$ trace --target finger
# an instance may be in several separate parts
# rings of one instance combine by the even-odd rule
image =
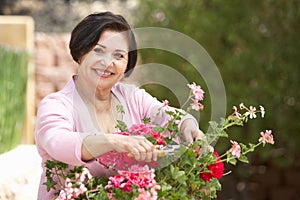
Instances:
[[[141,141],[140,144],[144,149],[145,150],[141,152],[146,152],[142,154],[141,159],[147,161],[145,162],[150,162],[152,158],[153,151],[155,148],[153,144],[148,140],[145,137],[144,140]]]
[[[152,157],[153,161],[157,161],[158,156],[159,152],[158,150],[154,149],[153,154],[152,152]]]
[[[146,156],[145,159],[146,162],[150,162],[152,160],[152,156],[154,148],[154,145],[150,142],[147,140],[148,141],[144,141],[146,142],[142,144],[146,151],[145,156]]]
[[[147,154],[146,150],[142,147],[139,152],[140,152],[140,160],[144,161],[146,158],[146,154]]]
[[[214,147],[210,145],[208,145],[208,151],[210,152],[214,152]]]
[[[192,143],[193,141],[193,136],[192,132],[187,132],[185,135],[185,139],[188,143]]]
[[[146,150],[146,152],[151,151],[153,151],[155,147],[154,146],[151,142],[144,137],[144,139],[139,141],[139,144],[145,148]]]
[[[134,147],[138,150],[138,154],[137,152],[138,155],[135,156],[137,161],[138,159],[139,161],[141,160],[145,160],[146,158],[146,152],[147,152],[144,146],[140,144],[138,144]]]
[[[142,144],[144,145],[143,148],[144,146],[144,151],[142,151],[142,158],[140,159],[147,161],[145,162],[150,162],[152,160],[153,154],[152,156],[154,149],[152,146],[154,145],[150,144],[152,145],[146,144]]]
[[[148,152],[146,153],[146,157],[145,161],[147,162],[151,162],[151,161],[153,157],[153,152],[149,151],[151,152]]]
[[[132,152],[128,155],[131,157],[132,156],[136,159],[134,160],[139,160],[140,158],[140,154],[138,149],[134,147],[133,147],[130,152]]]
[[[146,143],[150,151],[153,151],[155,148],[154,144],[150,142],[150,141],[146,139]]]
[[[192,132],[192,136],[194,141],[204,138],[205,135],[204,134],[202,131],[198,129],[198,130]]]

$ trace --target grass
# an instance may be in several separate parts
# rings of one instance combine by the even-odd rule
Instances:
[[[27,68],[28,60],[29,56],[25,52],[17,50],[2,46],[0,46],[0,59],[1,63],[0,68],[0,153],[2,153],[10,150],[17,146],[21,142],[22,132],[25,117],[26,99]]]

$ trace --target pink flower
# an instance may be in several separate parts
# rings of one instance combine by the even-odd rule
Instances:
[[[193,98],[193,103],[191,105],[193,110],[200,111],[198,110],[203,110],[204,109],[204,105],[198,102],[198,100],[194,100]]]
[[[135,185],[139,187],[140,188],[148,189],[152,187],[156,182],[154,178],[155,177],[154,170],[155,169],[149,169],[149,167],[147,166],[142,167],[138,165],[134,165],[128,170],[120,170],[118,171],[118,175],[111,177],[109,177],[109,181],[105,188],[108,189],[115,188],[119,188],[126,192],[132,192],[132,186]]]
[[[65,187],[61,190],[60,191],[59,196],[55,199],[58,200],[73,200],[79,197],[80,194],[82,194],[87,191],[87,189],[84,184],[83,184],[80,179],[82,177],[81,176],[77,177],[77,182],[73,184],[72,181],[74,182],[76,180],[71,180],[70,178],[66,178],[65,183]],[[79,188],[78,186],[79,184]]]
[[[201,87],[197,85],[193,82],[192,84],[187,84],[188,86],[191,90],[191,98],[193,102],[191,103],[191,107],[192,109],[197,111],[202,110],[203,110],[204,106],[205,105],[203,105],[199,102],[202,101],[204,97],[204,92],[201,88]]]
[[[228,151],[229,152],[234,156],[238,157],[239,158],[240,157],[241,149],[240,145],[235,141],[230,141],[232,144],[231,150],[230,148]]]
[[[187,84],[189,88],[190,88],[193,95],[195,99],[195,100],[199,101],[203,100],[204,96],[204,92],[201,88],[201,87],[197,85],[193,82],[192,84]]]
[[[78,198],[80,194],[82,194],[87,191],[87,189],[83,183],[81,183],[79,187],[80,188],[74,188],[73,195],[74,198]]]
[[[115,132],[115,134],[118,134],[127,136],[131,135],[127,132]]]
[[[140,124],[136,124],[132,125],[129,129],[129,132],[136,135],[151,135],[153,131],[153,127],[155,127],[150,123],[142,123]]]
[[[125,179],[124,177],[120,175],[115,175],[117,176],[109,177],[109,181],[107,185],[105,187],[106,189],[113,188],[117,188],[121,186],[121,184]]]
[[[149,191],[147,191],[143,188],[139,188],[138,190],[139,192],[139,196],[133,200],[152,200],[151,196]]]
[[[159,132],[156,132],[153,130],[154,126],[150,123],[145,123],[147,124],[141,123],[141,124],[137,124],[133,125],[129,128],[129,130],[132,134],[141,135],[148,135],[153,137],[157,142],[157,144],[161,145],[165,145],[164,138]]]
[[[163,107],[165,107],[169,106],[169,101],[168,100],[164,100],[163,103]]]
[[[266,143],[273,144],[274,144],[274,140],[273,138],[272,131],[270,130],[265,130],[267,131],[263,132],[260,133],[261,137],[259,138],[259,142],[262,142],[264,146]]]
[[[236,106],[233,106],[234,113],[233,114],[238,118],[242,117],[241,116],[241,115],[238,111]]]
[[[112,193],[108,193],[107,195],[109,199],[111,199],[115,200],[115,198],[114,198]]]

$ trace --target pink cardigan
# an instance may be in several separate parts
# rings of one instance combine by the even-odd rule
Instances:
[[[41,177],[38,195],[38,200],[48,200],[52,199],[55,191],[46,192],[46,186],[42,184],[46,181],[44,162],[48,160],[56,160],[64,162],[72,166],[78,166],[83,165],[87,167],[94,176],[106,176],[111,173],[95,160],[85,162],[81,160],[81,155],[82,141],[87,135],[96,134],[102,134],[95,129],[88,111],[77,91],[75,87],[74,81],[72,78],[62,90],[49,95],[44,98],[39,106],[37,114],[36,136],[36,145],[39,153],[42,158],[42,164],[43,172]],[[112,88],[112,92],[116,95],[122,105],[125,112],[123,120],[129,128],[133,124],[139,124],[143,118],[154,116],[163,104],[142,89],[130,84],[118,83]],[[156,123],[163,125],[167,122],[167,117],[163,116],[157,119]],[[193,117],[187,114],[182,120]]]

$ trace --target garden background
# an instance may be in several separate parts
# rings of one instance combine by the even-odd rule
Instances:
[[[35,85],[35,110],[43,96],[61,89],[75,71],[75,64],[71,59],[67,45],[69,37],[69,33],[80,19],[91,12],[109,10],[124,15],[134,27],[160,27],[172,29],[182,33],[197,41],[208,53],[216,64],[224,82],[227,97],[227,110],[228,114],[232,112],[232,106],[242,102],[248,105],[263,105],[267,112],[263,120],[258,119],[241,128],[232,130],[233,139],[239,140],[251,140],[254,144],[261,130],[272,129],[274,134],[275,146],[269,146],[258,152],[250,155],[250,164],[238,164],[238,168],[222,180],[223,189],[219,194],[219,199],[252,200],[300,199],[299,187],[300,171],[299,151],[300,147],[300,125],[299,121],[300,111],[300,78],[300,58],[299,54],[300,44],[299,38],[300,26],[300,0],[247,0],[243,1],[235,0],[224,1],[220,0],[162,0],[158,1],[144,0],[117,0],[113,1],[105,0],[92,1],[58,0],[0,0],[0,14],[30,16],[34,19],[35,28],[34,33],[34,50],[29,58],[33,59],[35,67],[34,75]],[[4,53],[1,53],[0,85],[2,93],[1,97],[0,136],[0,149],[3,154],[30,140],[24,139],[22,122],[25,111],[25,83],[15,75],[21,71],[20,77],[24,77],[24,70],[17,69],[13,72],[8,72],[8,59],[2,60]],[[169,52],[155,49],[142,49],[139,54],[141,63],[158,63],[173,67],[186,77],[189,81],[198,83],[207,89],[205,83],[198,72],[194,71],[190,63],[176,55]],[[169,99],[172,106],[178,106],[178,102],[170,90],[159,85],[146,85],[145,88],[160,99]],[[205,104],[208,109],[203,111],[201,115],[201,128],[206,129],[210,118],[208,97]],[[21,52],[13,50],[10,60],[14,61],[12,67],[26,63],[22,58],[15,59],[13,54]],[[215,150],[222,151],[231,145],[219,140]],[[9,195],[15,196],[6,199],[17,199],[17,189]],[[9,73],[13,74],[10,79],[5,75]],[[19,105],[10,109],[9,105]],[[13,103],[16,99],[21,101]],[[2,28],[0,32],[6,32]]]

